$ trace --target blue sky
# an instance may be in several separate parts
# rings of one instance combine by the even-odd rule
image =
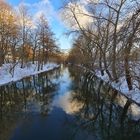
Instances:
[[[63,23],[59,16],[59,14],[58,14],[60,9],[62,0],[7,0],[8,3],[13,6],[16,7],[22,2],[26,3],[28,6],[28,8],[33,15],[36,16],[41,12],[43,12],[46,16],[49,22],[50,26],[52,30],[55,34],[56,38],[58,39],[58,43],[61,49],[69,49],[71,47],[71,43],[70,39],[66,36],[64,34],[67,30],[66,26]]]

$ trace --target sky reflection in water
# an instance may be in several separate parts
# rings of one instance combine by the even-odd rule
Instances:
[[[98,80],[94,79],[91,82],[88,78],[88,74],[83,75],[81,80],[79,79],[82,74],[81,71],[71,68],[64,67],[55,71],[51,73],[37,76],[27,79],[18,82],[18,83],[7,86],[1,88],[1,97],[4,107],[0,108],[0,109],[4,109],[0,111],[2,118],[0,121],[0,140],[109,140],[139,140],[140,132],[139,123],[129,119],[126,115],[122,108],[126,102],[126,100],[119,96],[112,98],[113,92],[106,92],[107,88]],[[129,111],[132,107],[136,116],[139,116],[138,111],[136,111],[136,107],[134,105],[129,107]],[[10,93],[4,94],[3,93],[7,92],[10,91]]]

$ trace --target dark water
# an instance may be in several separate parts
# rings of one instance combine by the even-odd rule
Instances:
[[[95,77],[90,73],[77,68],[62,67],[58,69],[51,72],[42,74],[21,80],[21,81],[0,87],[0,140],[140,140],[140,107],[132,103],[112,89]]]

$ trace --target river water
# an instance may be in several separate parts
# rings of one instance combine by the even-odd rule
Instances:
[[[60,66],[62,67],[50,72],[41,74],[24,79],[15,83],[13,83],[0,87],[0,140],[140,140],[140,107],[129,101],[124,97],[112,90],[108,86],[88,72],[75,67],[66,67]]]

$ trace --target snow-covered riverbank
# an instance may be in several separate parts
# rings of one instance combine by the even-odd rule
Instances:
[[[136,85],[137,84],[136,81],[134,86],[133,84],[133,90],[129,90],[126,79],[124,78],[126,77],[121,77],[119,78],[119,82],[115,83],[117,82],[114,82],[110,81],[108,76],[105,72],[105,74],[103,77],[98,70],[97,72],[96,70],[95,74],[97,77],[108,83],[108,84],[112,86],[112,88],[113,88],[122,93],[123,95],[132,100],[138,104],[140,105],[140,89],[138,89]]]
[[[36,64],[32,64],[31,63],[27,64],[24,68],[20,68],[20,64],[17,64],[14,69],[14,73],[12,77],[12,73],[11,75],[10,70],[12,66],[12,64],[3,64],[2,68],[1,66],[0,69],[0,86],[4,85],[10,82],[14,82],[20,80],[25,77],[32,76],[30,75],[35,75],[43,72],[53,70],[53,69],[58,67],[60,66],[54,63],[48,63],[43,66],[43,69],[38,71],[37,69],[37,65]]]
[[[139,83],[136,81],[134,81],[135,84],[133,86],[133,90],[130,91],[128,88],[128,86],[126,80],[124,76],[119,78],[119,82],[115,83],[117,82],[114,82],[110,81],[108,76],[105,72],[104,75],[105,76],[102,76],[99,70],[97,70],[93,71],[83,66],[79,65],[77,65],[77,66],[82,68],[86,70],[88,70],[100,79],[107,83],[113,88],[115,89],[129,99],[136,103],[136,104],[140,105],[140,89],[138,88],[137,88]]]

